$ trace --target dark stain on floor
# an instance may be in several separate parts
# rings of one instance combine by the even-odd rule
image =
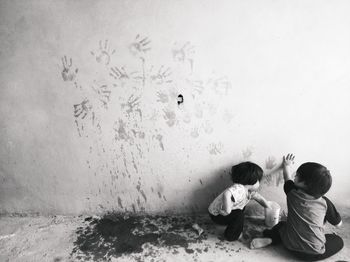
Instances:
[[[206,232],[200,236],[192,228],[195,219],[188,217],[150,216],[144,217],[140,216],[134,217],[127,217],[120,215],[110,214],[100,218],[92,218],[90,217],[85,219],[86,227],[79,227],[76,231],[77,236],[71,256],[79,260],[107,261],[112,257],[116,258],[125,255],[143,252],[145,244],[154,246],[158,248],[163,247],[171,248],[173,253],[179,252],[175,249],[184,249],[189,255],[196,251],[188,247],[190,243],[197,243],[207,238]],[[155,256],[151,251],[148,255]],[[205,248],[202,252],[208,252]]]

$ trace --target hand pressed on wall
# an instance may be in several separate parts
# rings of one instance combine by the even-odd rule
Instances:
[[[69,59],[69,63],[66,56],[65,55],[62,59],[63,70],[61,74],[64,81],[73,81],[75,79],[76,75],[78,73],[78,69],[77,67],[74,71],[72,68],[72,58]]]

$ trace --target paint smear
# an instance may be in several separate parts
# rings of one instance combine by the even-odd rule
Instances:
[[[174,111],[167,110],[163,110],[164,114],[164,119],[165,119],[168,126],[171,127],[175,125],[176,121],[176,115]]]
[[[156,136],[156,138],[159,142],[159,144],[162,150],[164,151],[164,147],[163,140],[162,142],[163,136],[159,134]]]
[[[242,154],[244,159],[249,159],[251,157],[253,153],[253,149],[250,147],[248,147],[244,150],[242,150]]]
[[[122,201],[120,197],[118,197],[118,203],[119,207],[123,209]]]
[[[210,154],[215,155],[220,154],[222,153],[223,145],[222,143],[214,144],[216,143],[212,143],[208,146],[208,150]]]
[[[114,214],[110,214],[100,218],[85,218],[85,227],[79,227],[76,231],[77,237],[71,255],[72,259],[99,261],[109,261],[113,258],[117,258],[123,255],[127,255],[141,253],[156,258],[157,254],[152,250],[147,250],[151,245],[155,248],[160,248],[164,247],[176,250],[184,249],[186,253],[191,254],[196,251],[190,248],[188,244],[195,243],[200,243],[207,238],[206,232],[199,237],[191,227],[194,222],[193,218],[156,216],[148,217],[137,216],[133,217],[125,217]]]

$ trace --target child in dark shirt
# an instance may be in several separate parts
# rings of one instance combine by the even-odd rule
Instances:
[[[285,182],[284,186],[284,190],[287,196],[287,202],[288,214],[287,221],[280,222],[270,230],[265,230],[263,233],[264,238],[257,238],[252,240],[251,244],[251,248],[258,248],[273,244],[283,243],[283,245],[297,257],[304,260],[313,261],[324,259],[333,255],[342,249],[344,244],[342,238],[334,234],[324,234],[324,225],[327,221],[331,224],[337,226],[341,225],[342,221],[340,216],[332,202],[323,195],[331,188],[332,180],[329,170],[325,167],[317,163],[309,162],[303,164],[297,169],[294,183],[291,179],[291,172],[290,168],[294,160],[294,155],[288,154],[283,160],[282,168]]]

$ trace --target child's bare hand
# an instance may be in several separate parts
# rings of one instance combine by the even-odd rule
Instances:
[[[283,156],[283,165],[285,166],[289,166],[293,164],[294,164],[294,160],[295,156],[292,154],[287,154],[287,156]]]

